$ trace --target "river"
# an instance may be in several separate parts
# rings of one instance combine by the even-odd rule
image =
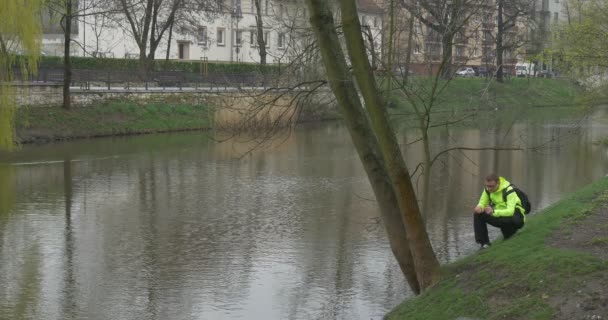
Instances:
[[[18,152],[0,156],[0,319],[378,319],[411,294],[390,251],[371,190],[345,127],[338,122],[304,126],[259,147],[254,137],[243,136],[227,141],[211,140],[206,133],[197,132],[83,140],[39,146],[26,145]],[[601,141],[608,136],[608,117],[603,109],[582,120],[521,121],[507,129],[447,129],[436,134],[432,144],[435,151],[458,146],[481,147],[494,145],[545,146],[534,151],[456,151],[440,158],[433,170],[431,204],[425,218],[434,248],[442,264],[476,252],[470,214],[482,190],[483,177],[494,170],[527,191],[535,209],[546,207],[573,191],[608,173],[607,148]],[[421,159],[421,147],[407,144],[416,137],[405,131],[400,136],[411,171]]]

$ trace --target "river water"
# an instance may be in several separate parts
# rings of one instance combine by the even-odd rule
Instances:
[[[411,295],[389,248],[370,188],[344,125],[337,122],[301,127],[291,134],[256,148],[257,141],[248,136],[222,142],[209,139],[206,133],[186,133],[86,140],[40,146],[26,146],[14,154],[0,154],[0,319],[380,319],[386,312]],[[442,264],[476,252],[471,223],[471,210],[480,195],[483,176],[494,170],[526,190],[536,209],[546,207],[570,192],[608,173],[607,147],[598,142],[608,136],[608,115],[601,109],[583,120],[561,120],[521,121],[506,129],[453,129],[437,132],[432,144],[435,150],[465,145],[469,147],[544,145],[536,151],[456,151],[439,158],[432,175],[431,205],[425,217],[434,248]],[[412,170],[421,158],[421,148],[407,143],[417,138],[410,132],[401,132],[400,141],[407,150],[406,158]]]

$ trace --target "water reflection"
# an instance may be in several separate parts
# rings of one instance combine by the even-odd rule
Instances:
[[[377,319],[409,294],[381,227],[375,224],[378,214],[370,189],[345,129],[340,124],[326,124],[302,129],[271,147],[243,156],[255,142],[215,143],[198,133],[93,140],[26,148],[13,155],[2,155],[0,183],[3,199],[13,199],[0,216],[0,284],[0,318],[14,319]],[[494,143],[497,136],[514,141],[525,133],[530,144],[554,138],[560,142],[537,153],[495,151],[463,152],[443,158],[432,174],[432,201],[426,220],[434,246],[442,262],[454,260],[475,250],[469,212],[481,192],[481,176],[496,170],[526,189],[537,208],[547,206],[563,195],[607,173],[605,147],[591,143],[608,135],[608,128],[598,118],[585,122],[584,130],[573,134],[564,122],[518,123],[509,134],[491,129],[452,129],[439,134],[433,144],[434,151],[463,144],[481,146]],[[421,156],[414,144],[408,148],[408,163],[414,166]],[[403,135],[404,144],[415,136]]]

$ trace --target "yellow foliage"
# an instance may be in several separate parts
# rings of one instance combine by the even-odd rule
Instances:
[[[13,80],[13,68],[15,64],[19,66],[23,75],[34,74],[37,69],[41,38],[40,10],[45,0],[2,0],[0,7],[0,120],[0,150],[11,150],[14,146],[14,130],[13,123],[15,107],[15,98],[9,82]]]

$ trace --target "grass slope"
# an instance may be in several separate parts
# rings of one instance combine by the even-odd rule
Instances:
[[[438,98],[433,108],[442,109],[467,109],[513,107],[571,106],[580,104],[579,100],[581,89],[570,81],[559,79],[531,78],[511,78],[502,83],[483,78],[454,78],[445,85],[443,81],[438,84],[438,89],[443,87],[440,92],[435,94]],[[431,95],[433,83],[431,78],[425,77],[413,77],[408,89],[418,102],[420,98],[428,101]],[[394,105],[407,110],[411,109],[411,104],[400,89],[395,89],[392,100]]]
[[[498,241],[490,248],[456,262],[442,267],[443,279],[438,285],[419,296],[400,305],[387,315],[387,319],[438,319],[455,319],[462,317],[477,319],[554,319],[558,311],[554,301],[567,301],[569,296],[576,293],[576,288],[584,287],[584,283],[593,282],[597,276],[608,272],[608,262],[588,253],[560,249],[547,245],[547,241],[556,230],[560,232],[579,232],[577,224],[598,211],[598,207],[605,205],[608,200],[608,178],[603,178],[550,207],[529,217],[524,228],[514,237],[507,241]],[[597,243],[603,240],[591,239]]]
[[[51,108],[21,107],[16,114],[16,125],[17,135],[20,142],[31,142],[114,135],[120,135],[185,130],[204,129],[210,127],[212,114],[206,106],[200,105],[170,104],[162,103],[140,104],[130,101],[114,101],[103,105],[75,108],[67,110],[57,107]]]

